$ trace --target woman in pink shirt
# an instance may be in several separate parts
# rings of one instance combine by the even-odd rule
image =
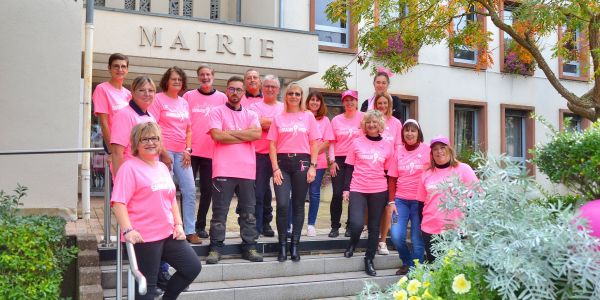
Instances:
[[[384,115],[385,123],[385,128],[382,134],[382,138],[396,149],[402,142],[401,134],[402,130],[402,125],[400,121],[392,115],[392,97],[386,92],[384,92],[375,96],[375,100],[374,105],[376,110],[380,111]],[[381,220],[380,229],[380,237],[378,245],[378,254],[383,255],[388,255],[389,253],[386,242],[387,236],[390,229],[392,215],[390,210],[387,210]]]
[[[303,91],[299,85],[292,83],[287,88],[285,94],[284,109],[283,113],[273,118],[267,137],[270,141],[270,149],[269,154],[273,171],[273,179],[277,205],[276,220],[279,242],[279,247],[278,261],[282,262],[287,260],[286,247],[286,231],[288,224],[288,218],[293,218],[293,227],[290,248],[290,254],[292,261],[300,261],[300,256],[298,250],[300,236],[304,220],[304,202],[309,184],[314,181],[316,174],[318,150],[319,145],[318,141],[321,137],[317,123],[313,114],[306,110],[302,98]],[[288,217],[288,208],[291,202],[293,215]]]
[[[316,176],[314,181],[310,183],[309,192],[309,207],[307,227],[307,236],[316,236],[316,232],[315,225],[320,202],[320,191],[323,177],[328,166],[326,152],[331,149],[329,146],[331,140],[334,140],[331,123],[327,115],[327,108],[322,95],[319,91],[309,93],[307,100],[307,107],[314,114],[320,133],[321,131],[322,138],[319,143]],[[334,158],[332,151],[329,152],[329,157]]]
[[[346,178],[346,156],[354,140],[362,134],[361,125],[361,121],[363,116],[362,112],[357,111],[358,100],[358,93],[353,90],[346,90],[341,96],[344,113],[336,116],[332,119],[331,123],[334,136],[334,140],[330,142],[334,155],[335,159],[330,158],[330,173],[332,177],[332,185],[333,193],[330,206],[331,226],[329,237],[334,238],[338,236],[341,225],[340,221],[343,207],[342,204],[342,194],[345,180],[351,178]],[[347,225],[345,236],[349,238],[350,232]]]
[[[346,161],[346,169],[343,199],[349,202],[349,220],[351,237],[344,255],[346,257],[352,257],[356,246],[359,241],[365,221],[364,216],[366,211],[368,214],[368,236],[367,249],[364,260],[366,273],[371,276],[376,276],[373,261],[377,247],[381,218],[386,207],[388,190],[385,170],[393,158],[393,146],[383,140],[381,134],[384,130],[385,124],[383,116],[379,111],[372,110],[365,113],[361,125],[364,135],[356,138],[347,154]]]
[[[425,260],[432,263],[436,258],[432,251],[432,239],[433,235],[439,234],[453,227],[455,221],[461,217],[461,213],[459,209],[451,210],[440,208],[444,195],[444,191],[439,189],[439,185],[443,183],[450,183],[455,178],[468,186],[478,181],[473,169],[468,165],[457,160],[455,152],[451,146],[447,137],[441,136],[432,139],[430,143],[431,153],[430,167],[423,174],[417,192],[417,200],[424,202],[423,214],[421,224],[421,229],[425,247]]]
[[[392,221],[391,228],[391,239],[403,263],[396,275],[406,275],[410,267],[414,265],[415,258],[422,263],[424,259],[424,246],[421,231],[421,219],[423,207],[423,202],[417,200],[417,190],[422,174],[430,165],[430,148],[428,144],[424,143],[423,134],[417,120],[407,119],[402,128],[402,145],[397,146],[393,161],[388,170],[388,177],[389,195],[388,210],[391,210]],[[406,242],[407,225],[410,220],[411,226],[411,238],[412,250],[408,249]]]
[[[183,70],[176,66],[168,69],[164,74],[160,82],[160,87],[163,92],[156,94],[155,99],[149,110],[155,118],[163,133],[164,141],[164,146],[173,162],[172,167],[173,173],[181,191],[182,197],[182,206],[184,229],[188,242],[195,244],[201,244],[202,242],[198,236],[195,229],[196,213],[196,191],[193,174],[191,166],[191,140],[192,134],[188,103],[185,99],[178,95],[186,89],[187,78]]]
[[[122,230],[122,236],[125,241],[133,244],[141,273],[147,278],[148,292],[144,295],[138,295],[136,286],[136,299],[154,299],[156,295],[156,284],[160,261],[164,260],[176,270],[166,286],[162,299],[175,299],[200,273],[201,265],[195,252],[186,241],[175,193],[175,186],[166,165],[157,160],[162,148],[161,132],[157,124],[152,122],[145,122],[137,125],[132,129],[130,141],[133,157],[123,163],[116,177],[111,202],[113,211]]]

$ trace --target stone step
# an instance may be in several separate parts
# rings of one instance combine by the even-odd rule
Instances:
[[[314,255],[304,255],[299,262],[293,262],[289,260],[283,263],[278,262],[275,257],[265,257],[264,262],[256,263],[240,259],[227,259],[221,260],[218,264],[210,265],[203,263],[202,270],[195,282],[201,283],[225,281],[258,279],[310,275],[317,275],[350,272],[364,271],[364,252],[355,252],[355,256],[351,258],[344,258],[342,253],[337,253]],[[391,269],[396,270],[401,264],[397,252],[391,251],[389,255],[376,255],[374,261],[376,269]],[[102,286],[106,289],[112,289],[116,287],[116,266],[102,266]],[[127,265],[125,265],[123,275],[123,287],[127,287]]]
[[[395,269],[383,269],[377,270],[378,276],[374,277],[368,276],[362,271],[293,276],[268,278],[193,283],[187,292],[182,293],[178,299],[187,300],[217,299],[222,300],[251,300],[255,299],[266,300],[275,299],[279,300],[335,298],[357,295],[368,281],[375,283],[383,288],[398,281],[400,276],[395,275]],[[116,289],[104,289],[104,299],[115,299]],[[124,288],[123,294],[128,293]]]

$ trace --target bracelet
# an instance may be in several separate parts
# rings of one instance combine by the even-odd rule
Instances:
[[[123,231],[123,236],[124,236],[130,232],[135,230],[135,229],[131,227],[126,229]]]
[[[274,174],[276,171],[280,171],[280,169],[278,168],[274,170],[273,171]]]
[[[386,204],[390,205],[395,204],[395,202],[389,202]]]

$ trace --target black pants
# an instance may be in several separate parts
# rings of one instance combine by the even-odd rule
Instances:
[[[436,257],[433,253],[432,250],[432,246],[433,244],[432,239],[434,235],[435,234],[430,234],[423,231],[422,230],[422,235],[424,243],[425,249],[425,261],[432,263],[435,261]]]
[[[195,228],[196,232],[203,230],[205,230],[207,222],[206,219],[211,202],[212,194],[212,160],[213,159],[195,156],[191,156],[191,164],[195,181],[199,171],[200,181],[200,200],[196,218]]]
[[[360,238],[364,224],[364,214],[366,209],[368,212],[368,237],[367,250],[365,256],[368,258],[373,259],[376,252],[378,243],[380,222],[388,200],[388,192],[386,191],[375,193],[366,193],[354,192],[350,191],[349,208],[349,225],[351,234],[350,243],[356,245]]]
[[[142,296],[137,293],[138,289],[136,281],[136,299],[154,299],[154,293],[156,286],[157,277],[160,261],[165,261],[173,267],[176,271],[168,282],[165,292],[162,299],[176,299],[179,295],[187,286],[193,282],[201,270],[201,264],[196,254],[187,241],[183,240],[174,240],[171,235],[165,239],[153,242],[135,244],[134,248],[138,262],[138,266],[141,273],[146,277],[148,290],[147,294]]]
[[[212,182],[213,193],[212,206],[212,218],[210,222],[210,244],[211,250],[221,251],[225,237],[227,216],[232,198],[236,188],[239,189],[238,196],[238,204],[237,208],[239,212],[238,223],[240,226],[240,234],[242,241],[242,250],[247,251],[255,248],[257,235],[256,227],[255,210],[254,180],[228,177],[215,177]]]
[[[283,184],[274,186],[276,197],[276,221],[278,234],[282,235],[286,233],[288,226],[288,218],[293,218],[293,229],[292,236],[299,239],[303,225],[305,212],[305,199],[308,191],[307,174],[310,163],[310,156],[307,154],[287,155],[289,154],[277,154],[278,165],[283,177]],[[290,203],[292,206],[293,216],[288,216],[288,210]],[[291,193],[291,202],[290,199],[290,191]]]
[[[331,228],[339,229],[341,226],[340,220],[341,218],[343,206],[343,201],[342,196],[345,179],[345,174],[347,166],[345,162],[347,156],[336,156],[335,160],[339,169],[337,172],[337,176],[332,177],[332,188],[333,192],[330,207],[331,224]],[[347,226],[348,222],[347,220],[346,224]]]
[[[257,220],[257,232],[261,234],[264,224],[270,224],[273,218],[273,210],[271,202],[272,200],[272,196],[270,184],[273,171],[270,159],[268,154],[264,154],[256,153],[256,178],[255,185],[256,207],[255,215]]]

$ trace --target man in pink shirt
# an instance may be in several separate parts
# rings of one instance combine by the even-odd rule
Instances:
[[[254,185],[256,176],[256,160],[254,144],[252,142],[259,139],[261,135],[261,127],[256,114],[242,106],[240,102],[244,91],[244,80],[240,77],[235,76],[228,79],[226,93],[228,100],[225,104],[214,108],[210,114],[209,127],[211,136],[215,142],[213,157],[213,179],[212,183],[213,189],[212,218],[210,222],[210,251],[205,263],[216,264],[220,259],[225,237],[227,216],[231,200],[237,188],[240,232],[242,242],[243,258],[252,261],[263,261],[262,256],[256,251],[256,242],[257,234],[256,230]]]
[[[262,130],[261,139],[254,142],[256,153],[256,180],[255,185],[256,207],[255,213],[257,221],[257,233],[269,237],[274,237],[274,232],[269,223],[273,220],[272,195],[270,185],[270,181],[273,172],[269,156],[269,142],[267,135],[273,119],[276,115],[280,115],[283,110],[283,104],[277,100],[280,89],[280,83],[278,78],[273,75],[266,75],[262,87],[264,100],[250,105],[249,109],[257,113],[258,115]]]
[[[249,108],[252,104],[264,101],[263,100],[263,95],[261,92],[261,87],[262,83],[260,79],[260,75],[258,71],[254,69],[248,69],[245,74],[244,81],[245,93],[241,100],[241,104],[246,107]]]
[[[197,72],[200,88],[186,92],[182,97],[188,101],[192,126],[192,141],[191,164],[194,177],[194,182],[199,171],[200,181],[200,201],[197,213],[196,220],[195,229],[199,237],[204,238],[209,238],[206,228],[206,218],[210,206],[212,194],[212,162],[214,143],[209,133],[209,116],[211,111],[214,107],[222,105],[227,102],[227,96],[213,87],[214,77],[214,71],[210,66],[203,64],[198,67]]]
[[[109,81],[98,84],[95,89],[92,97],[94,108],[94,112],[98,119],[103,138],[105,151],[110,155],[112,151],[110,143],[111,137],[111,124],[115,113],[128,105],[131,95],[130,91],[123,87],[123,83],[128,73],[128,57],[119,53],[114,53],[109,57],[108,68],[111,78]]]

